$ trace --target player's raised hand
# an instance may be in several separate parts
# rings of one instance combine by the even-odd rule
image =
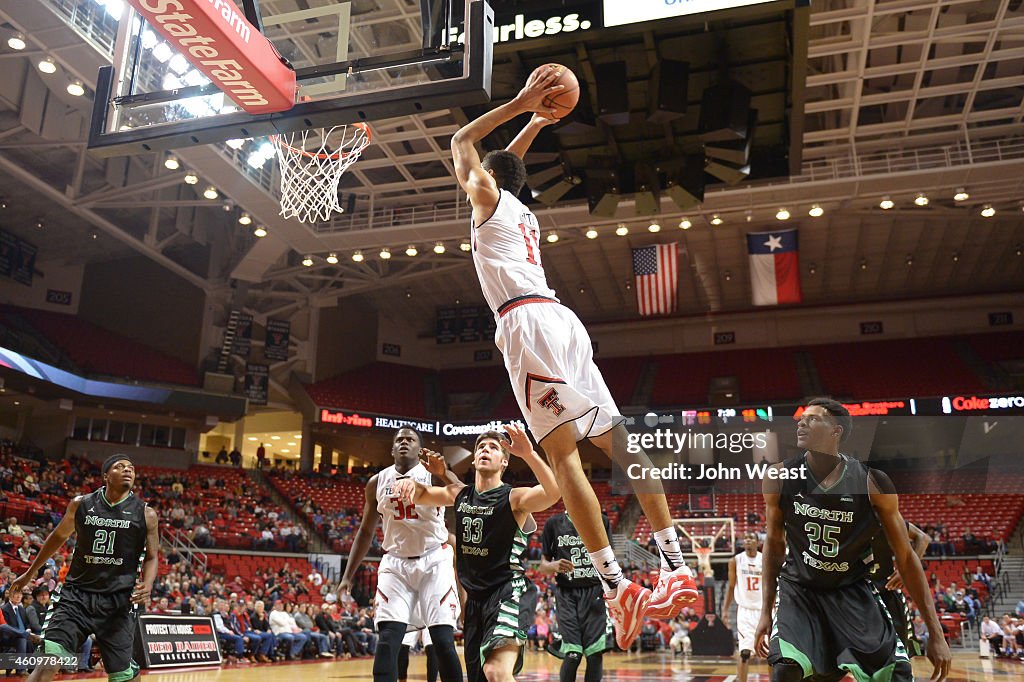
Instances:
[[[543,105],[545,98],[563,89],[564,85],[554,84],[561,74],[563,70],[554,65],[548,65],[537,69],[531,74],[525,86],[515,98],[518,103],[524,110],[553,116],[557,111]]]
[[[443,456],[436,452],[423,447],[419,452],[419,456],[420,460],[431,475],[440,479],[444,479],[447,469],[447,465]]]
[[[929,679],[933,682],[942,682],[948,675],[951,662],[951,653],[948,644],[943,636],[936,637],[934,635],[929,637],[926,651],[926,655],[933,666],[933,672]]]
[[[411,479],[398,479],[393,486],[393,495],[397,497],[403,502],[407,504],[415,502],[415,498],[417,491],[417,487],[416,482]]]
[[[131,599],[131,603],[141,605],[145,607],[149,605],[151,598],[151,588],[147,586],[141,581],[137,581],[134,588]]]
[[[526,433],[522,428],[515,424],[505,424],[504,428],[510,439],[510,443],[508,447],[511,454],[517,457],[525,459],[533,452],[533,447]]]
[[[770,612],[766,613],[763,611],[759,620],[755,633],[755,652],[762,658],[767,659],[769,652],[769,635],[772,625],[772,616]]]
[[[546,116],[540,113],[534,113],[529,124],[538,127],[544,127],[558,123],[558,119]]]

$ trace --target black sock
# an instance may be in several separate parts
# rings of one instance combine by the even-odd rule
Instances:
[[[462,664],[457,653],[454,640],[454,627],[447,625],[438,625],[429,628],[432,644],[433,656],[436,662],[437,671],[442,682],[464,682]],[[428,662],[428,676],[429,674],[429,660]]]
[[[427,682],[437,682],[439,674],[436,657],[434,651],[434,647],[432,644],[424,647],[427,661]]]
[[[397,664],[397,678],[399,682],[405,682],[408,677],[408,671],[410,647],[403,644],[401,645]]]
[[[600,682],[603,674],[603,653],[597,653],[586,657],[586,664],[587,666],[584,679],[585,682]]]
[[[580,654],[576,652],[572,652],[565,655],[561,665],[559,678],[560,682],[575,682],[578,669],[582,659]]]
[[[398,661],[407,625],[402,623],[386,621],[378,624],[379,638],[374,658],[373,669],[373,682],[396,682],[398,678]]]

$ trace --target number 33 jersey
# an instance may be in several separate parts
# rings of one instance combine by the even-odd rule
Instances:
[[[497,312],[502,305],[510,300],[529,295],[555,298],[555,293],[548,285],[541,262],[540,247],[540,233],[537,219],[533,213],[513,195],[504,190],[500,190],[498,203],[492,215],[478,226],[472,228],[472,251],[474,263],[484,297],[492,311]]]
[[[443,508],[406,503],[400,500],[393,490],[395,482],[406,477],[427,486],[433,485],[431,475],[421,463],[404,474],[399,474],[393,464],[377,474],[377,508],[383,520],[384,538],[383,549],[389,554],[405,558],[422,556],[448,541],[448,531],[445,525]]]

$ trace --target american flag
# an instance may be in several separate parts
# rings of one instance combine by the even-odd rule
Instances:
[[[677,294],[678,272],[678,243],[671,243],[632,249],[633,267],[638,308],[641,315],[645,316],[671,313],[676,311],[678,300]]]

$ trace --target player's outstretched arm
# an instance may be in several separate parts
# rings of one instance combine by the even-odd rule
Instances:
[[[365,491],[364,509],[360,525],[354,537],[344,575],[338,589],[339,593],[346,594],[350,592],[353,580],[358,569],[369,550],[373,536],[377,529],[380,519],[380,514],[377,508],[376,490],[377,486],[377,475],[373,475],[368,481]]]
[[[505,149],[524,160],[527,152],[541,130],[545,127],[558,122],[559,120],[535,113],[527,124]]]
[[[492,206],[497,202],[498,192],[493,180],[483,169],[475,145],[500,125],[521,114],[529,112],[542,113],[550,116],[555,113],[553,109],[543,107],[542,103],[545,97],[561,90],[564,86],[552,85],[560,74],[555,68],[545,71],[535,71],[519,94],[511,101],[494,109],[463,127],[452,137],[451,146],[457,179],[469,196],[475,208],[489,200]]]
[[[466,487],[460,480],[445,486],[426,486],[411,479],[401,479],[395,482],[393,490],[395,495],[404,502],[420,505],[442,507],[453,506],[456,498],[461,490]]]
[[[927,552],[927,548],[930,543],[930,539],[922,530],[912,523],[906,522],[907,532],[914,551],[919,558],[923,558]],[[904,585],[898,570],[894,570],[888,579],[885,588],[889,590],[901,590]]]
[[[951,662],[951,654],[935,609],[920,560],[911,547],[905,521],[900,513],[895,488],[887,475],[877,470],[870,470],[868,482],[870,500],[893,552],[894,562],[907,589],[920,612],[929,632],[926,655],[934,666],[931,680],[938,682],[946,678]]]
[[[10,589],[21,591],[37,575],[39,571],[67,540],[75,530],[75,516],[81,500],[80,495],[70,501],[60,522],[48,536],[31,564],[12,584]]]
[[[722,620],[723,624],[729,627],[729,611],[733,600],[733,596],[736,584],[737,576],[736,558],[732,557],[728,564],[728,586],[725,595],[722,608]]]
[[[551,469],[533,448],[525,431],[516,425],[509,424],[504,426],[511,439],[509,447],[510,453],[524,460],[540,483],[536,486],[515,488],[510,492],[510,503],[514,511],[532,513],[545,510],[556,504],[561,497],[560,490]]]
[[[143,564],[141,581],[137,581],[132,597],[132,603],[139,604],[145,606],[149,604],[151,595],[158,571],[160,540],[158,528],[159,524],[159,517],[155,510],[147,506],[145,510],[145,517],[147,529],[146,549]]]
[[[767,658],[769,653],[769,636],[772,626],[772,613],[777,593],[777,583],[785,557],[786,546],[783,513],[780,505],[781,499],[780,480],[766,476],[763,483],[763,496],[766,507],[766,538],[763,551],[762,588],[762,604],[761,615],[755,634],[755,649],[760,658]],[[772,468],[781,469],[782,465],[777,463]]]

